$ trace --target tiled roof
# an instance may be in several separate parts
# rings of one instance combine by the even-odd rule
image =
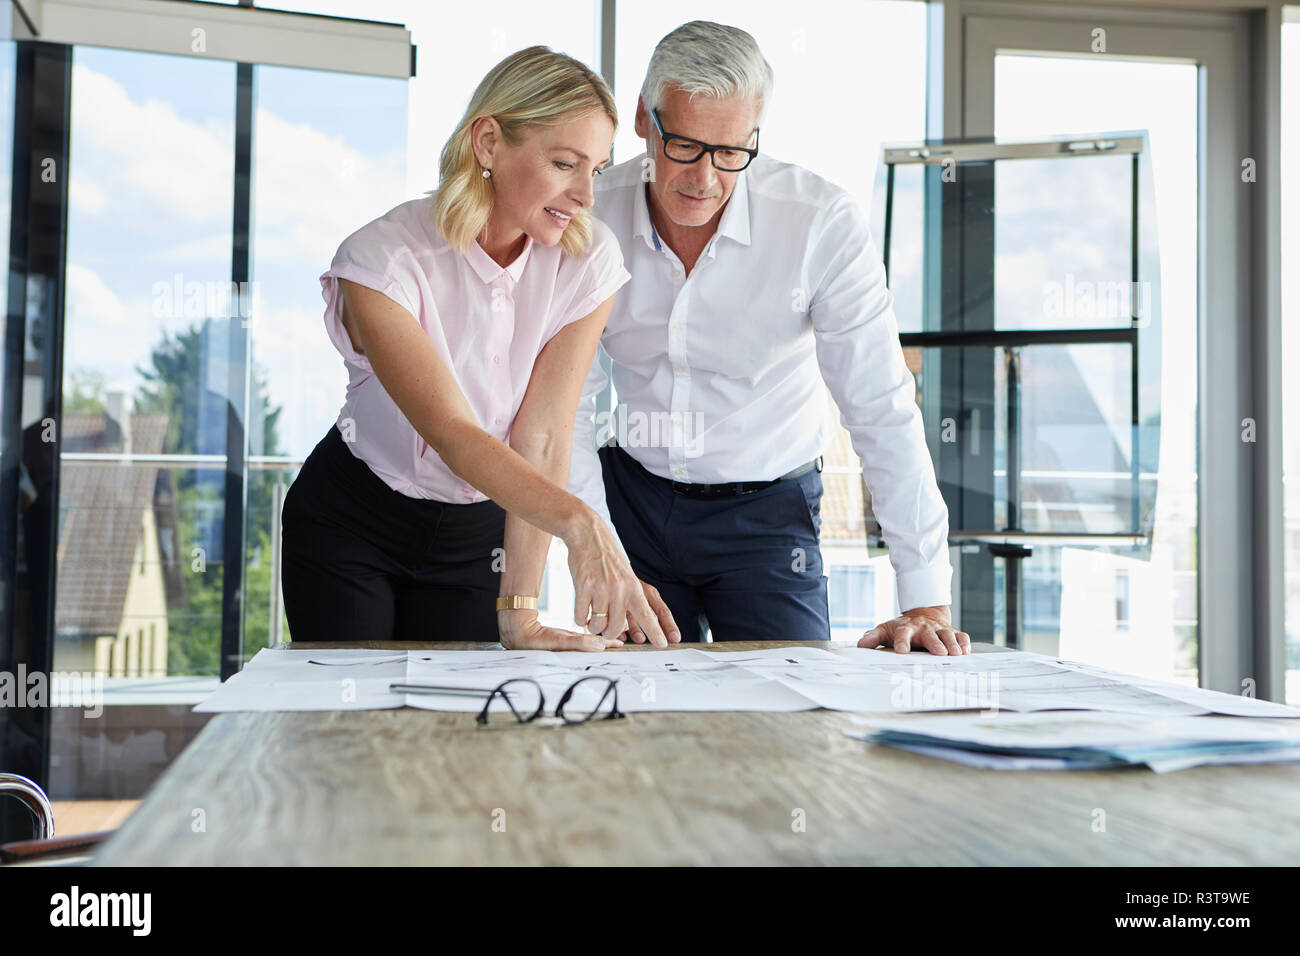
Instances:
[[[63,461],[60,474],[60,520],[57,573],[56,634],[114,635],[119,628],[136,548],[142,535],[144,510],[153,507],[160,469],[155,465],[74,462]],[[61,452],[121,452],[124,446],[116,424],[102,414],[68,414],[63,417]],[[154,455],[163,451],[168,421],[167,414],[131,415],[132,453]]]

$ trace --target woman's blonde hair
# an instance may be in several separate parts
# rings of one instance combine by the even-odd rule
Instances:
[[[529,126],[556,126],[602,110],[617,127],[617,112],[613,97],[603,80],[578,60],[540,45],[520,50],[495,65],[478,85],[462,119],[440,153],[440,177],[435,204],[435,224],[450,245],[464,253],[483,231],[495,202],[492,181],[485,179],[472,147],[472,126],[481,117],[494,116],[510,145],[518,145]],[[572,257],[583,254],[591,238],[590,211],[579,209],[561,235],[561,250]]]

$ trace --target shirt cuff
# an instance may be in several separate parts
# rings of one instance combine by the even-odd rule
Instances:
[[[898,573],[896,579],[900,613],[920,607],[952,606],[951,582],[952,569],[949,563]]]
[[[327,333],[331,341],[347,362],[367,371],[372,371],[369,360],[355,349],[342,321],[343,293],[337,279],[345,279],[379,292],[419,319],[401,285],[394,280],[349,262],[344,262],[330,269],[320,277],[323,297],[326,303],[324,318]]]

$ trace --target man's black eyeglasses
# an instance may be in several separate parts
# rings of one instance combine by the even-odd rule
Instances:
[[[663,142],[663,150],[668,159],[685,164],[690,164],[699,160],[705,152],[709,153],[714,167],[722,171],[739,172],[746,168],[758,154],[758,130],[755,130],[755,139],[753,148],[711,145],[682,136],[665,132],[657,110],[651,110],[651,116]]]

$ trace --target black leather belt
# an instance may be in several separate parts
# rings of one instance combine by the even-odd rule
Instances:
[[[774,480],[758,482],[730,482],[714,484],[700,484],[671,482],[672,489],[675,493],[691,498],[706,499],[732,497],[754,493],[783,481],[798,478],[814,470],[821,472],[823,468],[823,456],[819,457]]]

